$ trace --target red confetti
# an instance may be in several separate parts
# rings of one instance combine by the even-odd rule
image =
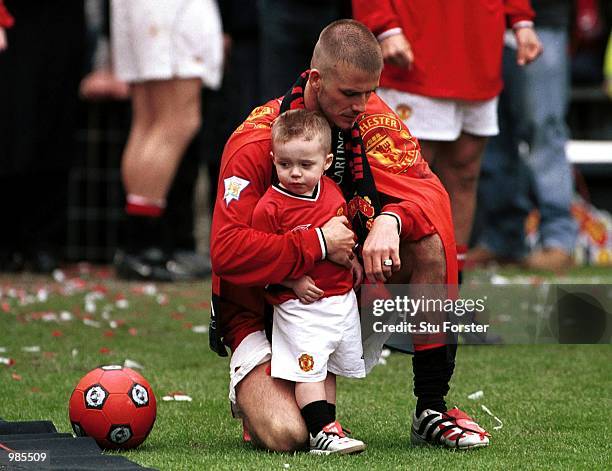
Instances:
[[[37,393],[41,392],[41,389],[38,387],[33,387],[29,390],[33,393]]]
[[[93,286],[91,290],[91,291],[96,292],[98,292],[104,294],[108,292],[108,288],[105,286],[100,284],[96,284],[98,285]]]
[[[58,337],[59,337],[63,336],[63,333],[59,330],[55,330],[52,332],[52,336],[57,338]]]
[[[138,333],[137,329],[132,327],[128,329],[128,333],[133,336],[136,336]]]
[[[10,306],[8,302],[3,302],[1,305],[1,307],[2,311],[6,313],[10,312]]]
[[[99,351],[100,353],[104,354],[108,354],[112,351],[107,347],[101,347]]]
[[[107,268],[103,268],[103,269],[98,270],[96,274],[96,277],[103,279],[109,279],[114,275],[114,271]]]
[[[43,356],[48,359],[54,358],[58,354],[55,352],[51,352],[45,351],[44,353],[43,351]]]
[[[13,380],[17,381],[21,381],[22,379],[23,378],[19,375],[15,373],[11,373],[13,374],[11,375]]]
[[[182,324],[185,329],[191,329],[193,326],[194,325],[190,322],[186,322]]]
[[[185,315],[181,313],[177,312],[173,312],[171,315],[172,318],[176,320],[181,320],[185,318]]]
[[[112,337],[114,336],[114,332],[112,330],[108,330],[103,333],[104,337]]]

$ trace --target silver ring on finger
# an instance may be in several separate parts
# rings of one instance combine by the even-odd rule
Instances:
[[[383,260],[383,265],[387,267],[389,267],[393,265],[393,263],[392,259],[387,259]]]

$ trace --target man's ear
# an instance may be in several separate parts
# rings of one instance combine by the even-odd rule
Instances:
[[[319,91],[321,87],[321,75],[319,70],[313,67],[310,71],[308,79],[309,82],[314,91],[319,92]]]
[[[328,170],[331,165],[333,161],[333,157],[334,157],[333,153],[330,153],[326,156],[324,166],[324,171]]]

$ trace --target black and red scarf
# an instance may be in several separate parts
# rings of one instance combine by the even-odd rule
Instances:
[[[346,199],[349,213],[348,218],[358,238],[359,245],[362,247],[375,218],[381,211],[380,200],[366,155],[359,127],[356,121],[350,130],[343,130],[337,127],[332,127],[332,149],[334,156],[332,164],[326,172],[327,176],[334,180],[340,187]],[[283,98],[280,109],[280,113],[293,109],[304,108],[304,92],[310,71],[302,73],[293,86]]]

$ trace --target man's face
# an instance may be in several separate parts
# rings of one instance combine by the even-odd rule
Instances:
[[[342,129],[350,129],[359,115],[365,111],[366,104],[371,94],[377,88],[379,83],[380,73],[370,73],[353,67],[342,62],[339,62],[332,67],[314,76],[313,86],[317,94],[319,108],[327,118],[330,123],[335,125]]]
[[[272,155],[278,178],[282,187],[296,194],[308,196],[312,195],[314,189],[324,172],[331,164],[333,155],[325,153],[319,139],[315,139],[307,141],[302,138],[296,138],[282,144],[278,143],[273,145],[274,151]]]

